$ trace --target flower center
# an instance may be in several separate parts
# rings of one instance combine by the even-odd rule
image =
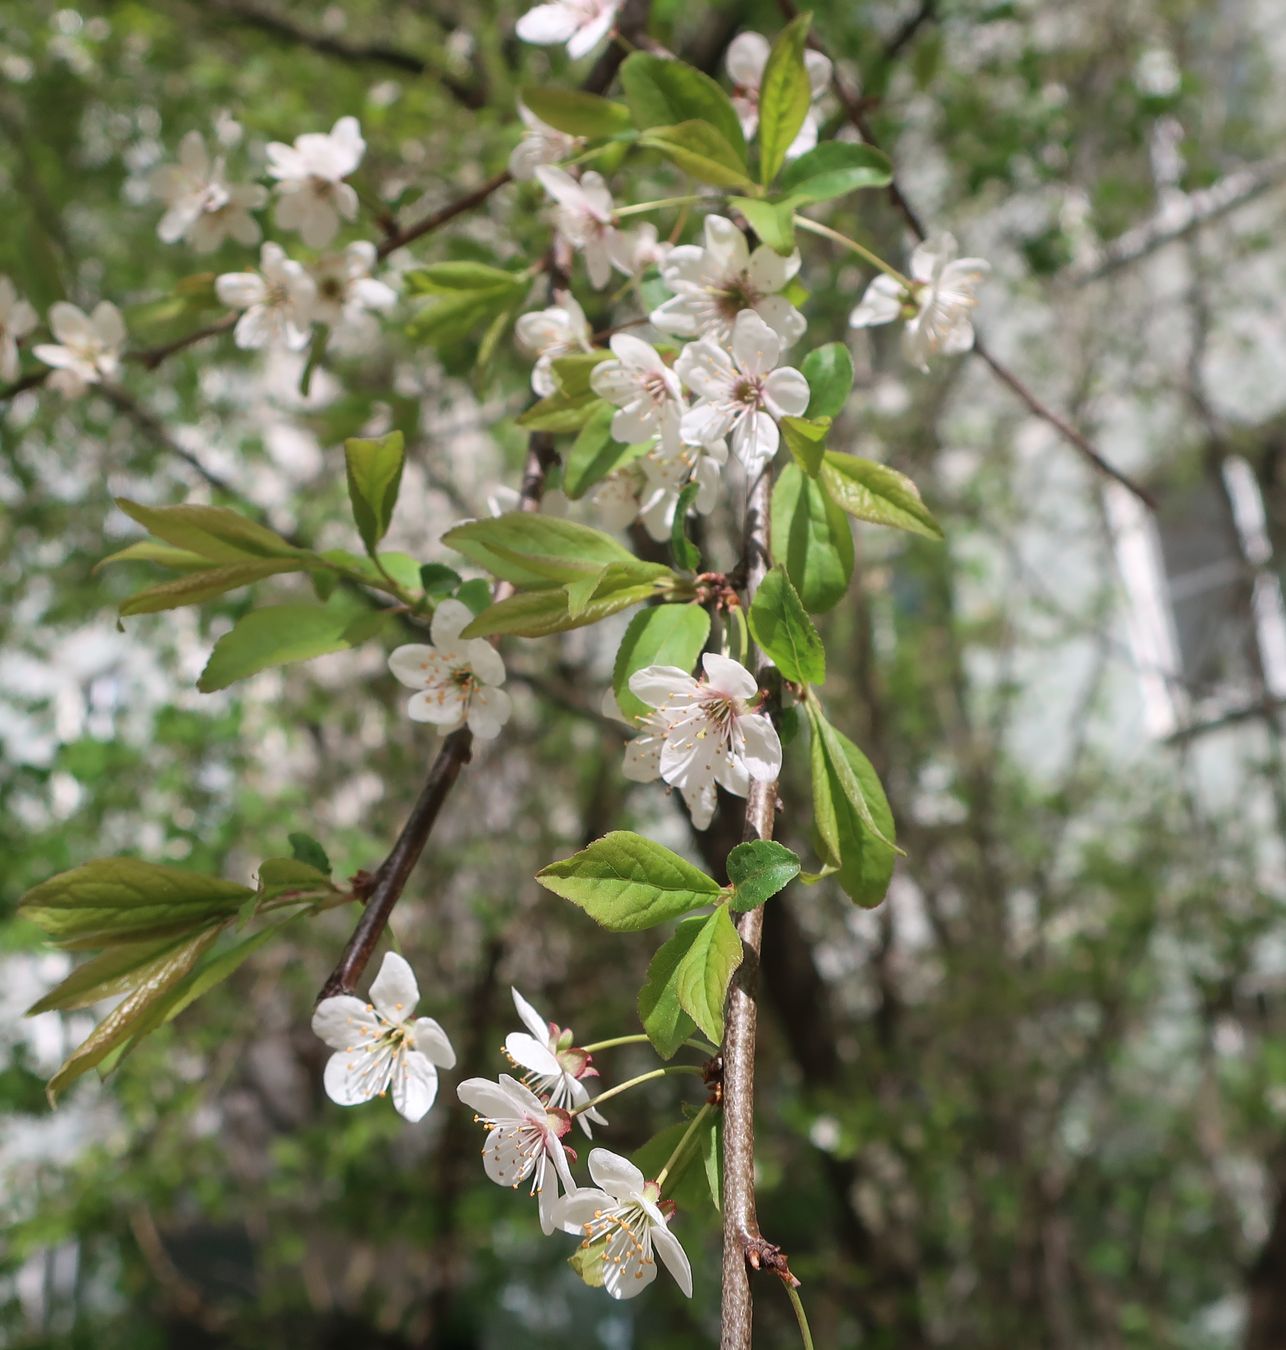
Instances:
[[[763,407],[763,381],[757,377],[741,376],[733,386],[731,397],[732,402],[746,405],[748,408],[757,409]]]
[[[743,310],[751,308],[763,297],[751,283],[747,274],[743,272],[726,279],[722,288],[714,289],[713,293],[720,313],[724,318],[732,320]]]
[[[640,382],[643,391],[655,405],[660,406],[665,404],[671,396],[671,390],[664,372],[656,370],[649,370],[643,376]]]

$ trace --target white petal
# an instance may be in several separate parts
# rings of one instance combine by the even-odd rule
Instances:
[[[791,345],[800,339],[807,330],[807,322],[803,314],[793,305],[781,295],[766,295],[756,302],[753,307],[755,311],[782,340],[783,345]]]
[[[102,301],[95,307],[92,317],[92,326],[97,337],[105,345],[111,348],[118,348],[125,342],[126,330],[123,318],[117,307],[109,301]]]
[[[228,308],[245,309],[264,302],[267,296],[267,289],[262,277],[252,272],[236,272],[220,275],[216,280],[216,294],[220,302]]]
[[[464,644],[465,657],[476,678],[485,685],[498,685],[504,683],[506,675],[504,663],[497,650],[485,639],[473,639]]]
[[[651,1236],[654,1248],[683,1293],[688,1297],[692,1297],[692,1275],[689,1261],[678,1239],[663,1225],[654,1225],[651,1230]]]
[[[515,30],[520,39],[533,44],[546,45],[567,42],[575,33],[579,25],[578,17],[568,5],[555,3],[537,6],[519,18]]]
[[[588,1160],[589,1170],[596,1185],[617,1198],[623,1200],[641,1194],[646,1180],[641,1171],[629,1160],[609,1150],[599,1147],[590,1151]]]
[[[484,1170],[488,1178],[498,1185],[516,1187],[529,1175],[535,1163],[535,1156],[524,1152],[511,1126],[493,1128],[488,1135],[483,1151]]]
[[[862,327],[880,325],[897,319],[901,314],[904,294],[902,286],[891,277],[881,274],[871,282],[861,302],[851,313],[849,321],[851,327]]]
[[[457,1085],[457,1097],[486,1120],[502,1120],[518,1118],[521,1114],[522,1106],[503,1083],[484,1078],[474,1077],[463,1081]]]
[[[764,400],[769,410],[775,417],[786,416],[802,416],[806,411],[812,394],[806,379],[801,372],[793,368],[787,367],[775,370],[767,376],[763,386]]]
[[[561,1075],[562,1069],[560,1063],[545,1042],[525,1033],[511,1033],[506,1037],[505,1046],[508,1055],[524,1068],[543,1077]]]
[[[626,746],[623,764],[623,773],[627,780],[635,782],[652,782],[660,776],[660,758],[663,740],[656,735],[645,734],[632,739]]]
[[[640,1252],[631,1247],[620,1263],[604,1260],[604,1288],[613,1299],[622,1300],[637,1296],[656,1279],[656,1263],[645,1263]]]
[[[778,451],[780,440],[777,424],[767,412],[752,412],[742,418],[731,434],[732,448],[744,465],[748,476],[752,482]]]
[[[717,802],[717,795],[713,782],[699,786],[684,787],[681,792],[690,814],[693,827],[699,830],[707,829],[712,821]]]
[[[577,1188],[568,1192],[557,1204],[554,1209],[555,1224],[564,1231],[579,1236],[583,1235],[584,1225],[594,1220],[596,1213],[613,1207],[613,1198],[598,1188]]]
[[[709,652],[702,657],[702,664],[711,689],[745,701],[754,698],[758,692],[758,684],[752,673],[738,662],[717,653]]]
[[[706,251],[708,255],[707,266],[712,263],[722,277],[738,274],[747,269],[749,262],[749,245],[740,228],[727,218],[713,214],[706,217],[704,233]]]
[[[450,1069],[456,1065],[456,1054],[445,1031],[435,1019],[427,1017],[420,1017],[412,1025],[411,1030],[416,1049],[431,1062],[441,1068]]]
[[[749,375],[760,375],[772,370],[779,362],[781,344],[779,338],[754,310],[742,310],[736,317],[731,344],[733,356],[740,370]]]
[[[384,1018],[390,1022],[401,1024],[409,1019],[420,997],[417,983],[409,963],[397,953],[390,951],[385,955],[379,972],[369,989],[370,1001]]]
[[[642,669],[632,674],[628,682],[630,690],[640,701],[653,707],[659,708],[668,703],[692,698],[696,691],[696,683],[690,674],[676,667],[655,665]]]
[[[406,644],[395,649],[388,657],[388,664],[391,672],[400,682],[408,687],[419,689],[425,685],[426,665],[436,664],[436,654],[433,647],[423,644]]]
[[[778,734],[770,719],[763,714],[745,714],[738,721],[738,727],[742,735],[741,757],[751,777],[759,781],[771,782],[779,775],[782,761],[782,748]]]
[[[430,629],[433,645],[441,648],[454,641],[474,617],[472,611],[461,601],[454,599],[445,599],[438,604],[434,612]]]
[[[49,323],[54,336],[62,343],[70,347],[82,346],[92,341],[94,336],[91,320],[83,311],[68,302],[60,301],[51,305],[49,312]]]
[[[511,987],[511,993],[516,1010],[521,1020],[533,1037],[543,1042],[548,1040],[550,1033],[549,1023],[515,988]]]
[[[797,250],[784,257],[766,245],[759,245],[750,257],[747,271],[750,282],[755,290],[763,293],[780,291],[798,273],[801,263],[801,256]]]
[[[323,1085],[328,1096],[339,1105],[356,1105],[373,1099],[386,1089],[392,1065],[392,1057],[385,1052],[371,1053],[360,1049],[354,1051],[340,1050],[330,1057],[324,1070]]]
[[[736,409],[727,405],[702,400],[682,415],[680,426],[681,437],[685,443],[696,446],[709,447],[721,442],[729,433],[736,423],[738,414]]]
[[[591,51],[606,35],[615,21],[616,7],[614,3],[608,7],[589,23],[583,24],[567,44],[568,55],[573,59],[577,59]]]
[[[770,52],[768,40],[757,32],[747,31],[738,35],[728,47],[725,64],[728,75],[739,86],[757,89],[761,83],[762,77]]]
[[[403,1054],[400,1064],[392,1077],[391,1092],[395,1108],[407,1120],[413,1122],[419,1121],[433,1105],[438,1091],[438,1071],[426,1056],[415,1051],[408,1051]]]
[[[381,1023],[365,1001],[353,995],[337,995],[321,1000],[314,1011],[311,1024],[315,1034],[334,1049],[347,1050],[357,1047],[365,1040],[377,1037],[382,1031]]]
[[[512,713],[511,699],[504,690],[489,686],[485,686],[475,690],[470,700],[467,723],[474,736],[483,739],[495,739]]]
[[[918,281],[927,281],[934,277],[939,269],[956,257],[958,250],[957,241],[952,234],[944,232],[926,240],[915,248],[911,258],[910,269],[912,278]]]
[[[407,708],[408,715],[413,721],[432,724],[446,730],[454,729],[464,724],[467,716],[464,697],[456,690],[437,689],[423,691],[415,695],[408,701]]]

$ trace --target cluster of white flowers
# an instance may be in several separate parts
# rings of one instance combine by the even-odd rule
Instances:
[[[120,312],[111,302],[101,301],[89,315],[71,303],[58,302],[50,307],[49,324],[57,343],[36,344],[32,350],[36,358],[54,369],[47,383],[67,398],[79,397],[90,385],[113,379],[119,370],[127,330]]]

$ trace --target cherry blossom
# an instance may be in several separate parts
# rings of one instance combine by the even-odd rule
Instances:
[[[614,23],[621,0],[555,0],[551,3],[538,5],[522,16],[516,26],[517,36],[524,41],[540,45],[565,44],[569,55],[574,59],[586,55],[608,34]]]
[[[527,1033],[511,1033],[506,1037],[505,1051],[512,1061],[527,1071],[525,1084],[553,1108],[582,1107],[591,1100],[583,1079],[599,1076],[592,1064],[592,1056],[573,1044],[572,1030],[546,1021],[516,989],[510,988],[517,1013],[527,1029]],[[592,1136],[591,1123],[606,1124],[605,1118],[590,1106],[578,1114],[577,1118],[585,1134]]]
[[[704,679],[698,680],[675,666],[650,666],[636,672],[629,680],[629,689],[640,701],[658,711],[642,720],[641,734],[627,747],[624,772],[633,781],[651,781],[658,777],[682,792],[696,827],[705,829],[712,819],[716,800],[716,782],[734,795],[746,797],[751,779],[773,782],[782,767],[780,739],[769,717],[750,708],[759,691],[753,675],[736,661],[712,652],[702,657]]]
[[[492,644],[484,639],[460,640],[460,632],[473,620],[473,614],[462,601],[447,598],[436,607],[431,624],[432,645],[408,644],[395,649],[389,656],[390,670],[403,685],[419,690],[409,701],[408,712],[412,720],[436,724],[444,733],[466,725],[475,736],[485,739],[495,738],[511,714],[509,694],[497,687],[505,681],[504,663]]]
[[[546,124],[519,101],[517,110],[525,128],[523,137],[511,153],[508,165],[510,175],[517,181],[528,181],[534,178],[536,168],[543,165],[555,164],[570,157],[583,143],[582,139],[567,134]]]
[[[799,271],[800,256],[797,250],[785,258],[764,244],[750,250],[743,232],[731,221],[715,214],[705,217],[704,246],[682,245],[671,249],[661,266],[662,279],[674,295],[650,314],[651,323],[663,332],[687,338],[708,337],[727,344],[738,315],[752,309],[788,346],[800,338],[807,328],[801,312],[779,293]]]
[[[157,226],[157,233],[162,242],[173,243],[186,238],[199,254],[213,251],[229,238],[247,247],[258,244],[262,229],[249,212],[263,207],[268,199],[267,189],[259,184],[230,184],[226,178],[223,157],[211,159],[200,132],[190,131],[180,140],[178,163],[159,167],[152,174],[149,181],[150,192],[168,207]]]
[[[638,443],[655,436],[674,437],[678,430],[683,403],[680,379],[650,344],[627,333],[618,333],[612,337],[609,345],[614,358],[595,365],[589,379],[593,390],[618,408],[611,423],[611,435],[624,444]]]
[[[786,415],[800,416],[806,411],[811,393],[803,373],[791,367],[777,368],[781,345],[779,337],[753,310],[740,313],[734,326],[730,354],[708,337],[686,345],[676,363],[676,370],[685,385],[700,397],[681,419],[681,435],[687,444],[711,445],[730,435],[732,447],[753,479],[777,452],[780,440],[777,420]]]
[[[117,307],[108,301],[101,301],[89,316],[71,303],[58,302],[50,307],[49,322],[53,334],[59,341],[55,344],[38,344],[33,347],[35,357],[55,370],[48,380],[50,386],[68,398],[82,395],[88,386],[114,377],[119,370],[121,352],[126,336],[124,321]]]
[[[611,1297],[619,1300],[634,1297],[654,1281],[657,1271],[654,1253],[659,1256],[683,1293],[692,1297],[692,1275],[689,1261],[678,1239],[670,1232],[662,1204],[659,1184],[645,1179],[641,1171],[628,1160],[602,1147],[590,1150],[588,1165],[596,1187],[575,1189],[559,1202],[555,1211],[556,1222],[564,1231],[581,1234],[584,1250],[601,1243],[604,1286]]]
[[[636,279],[653,266],[661,267],[673,251],[673,246],[666,241],[659,239],[657,228],[650,222],[645,222],[631,231],[618,230],[609,245],[609,251],[614,266],[625,275]]]
[[[396,293],[389,285],[373,278],[371,274],[377,260],[376,246],[368,240],[351,243],[341,252],[324,256],[310,269],[316,292],[312,316],[314,321],[326,325],[352,342],[370,342],[377,327],[372,313],[387,311],[396,303]]]
[[[275,220],[282,229],[298,230],[305,244],[317,248],[328,246],[338,231],[341,219],[352,221],[358,213],[358,198],[354,189],[343,180],[357,169],[366,149],[357,118],[349,116],[338,119],[330,133],[308,133],[297,137],[293,145],[272,141],[267,148],[269,174],[278,181]]]
[[[581,306],[569,292],[556,305],[520,316],[515,325],[515,337],[520,347],[537,358],[531,377],[532,388],[541,398],[554,394],[557,386],[552,370],[553,361],[565,355],[592,350],[591,331]]]
[[[281,345],[297,351],[307,344],[316,301],[316,285],[311,275],[301,263],[288,259],[279,244],[268,242],[261,247],[259,272],[243,271],[224,274],[216,279],[216,296],[226,307],[243,310],[234,330],[234,342],[243,349],[255,349],[270,345]]]
[[[764,72],[771,50],[770,42],[760,33],[747,31],[738,35],[729,46],[726,59],[726,70],[734,85],[732,100],[746,138],[753,137],[758,127],[760,90]],[[826,56],[816,51],[804,50],[804,63],[810,86],[811,97],[814,102],[824,94],[830,83],[833,65]],[[818,139],[818,124],[815,112],[810,108],[796,137],[786,152],[787,159],[794,158],[815,147]]]
[[[19,372],[19,360],[18,343],[36,327],[38,320],[37,312],[26,299],[19,296],[8,276],[0,275],[0,380],[8,382],[16,379]]]
[[[314,1032],[336,1051],[327,1062],[323,1082],[328,1096],[339,1105],[356,1105],[391,1091],[395,1109],[410,1122],[419,1121],[434,1104],[438,1083],[437,1067],[451,1069],[457,1060],[449,1039],[438,1022],[426,1016],[410,1020],[419,999],[419,989],[409,964],[399,954],[388,952],[370,989],[370,1003],[347,993],[320,1000],[311,1019]]]
[[[687,446],[676,436],[668,436],[654,441],[645,452],[611,473],[598,484],[590,496],[602,526],[609,530],[623,530],[637,518],[655,542],[668,542],[681,490],[692,480],[699,485],[693,504],[699,515],[709,515],[720,498],[721,470],[727,459],[727,445],[721,441],[710,447]]]
[[[559,232],[577,252],[583,255],[591,284],[598,290],[606,286],[612,274],[612,250],[616,244],[617,232],[613,224],[613,202],[602,176],[595,172],[585,172],[578,182],[562,169],[546,165],[535,168],[535,176],[556,203],[556,219]]]
[[[560,1184],[565,1192],[575,1189],[562,1139],[572,1127],[567,1111],[549,1106],[521,1083],[503,1073],[497,1082],[482,1078],[470,1078],[457,1085],[458,1098],[477,1113],[475,1119],[489,1131],[482,1153],[485,1173],[495,1184],[517,1188],[531,1177],[530,1193],[536,1197],[542,1230],[547,1236],[556,1230],[554,1215]],[[549,1175],[551,1162],[553,1175],[551,1185]]]
[[[961,354],[973,348],[974,336],[971,315],[977,303],[976,291],[990,272],[990,264],[980,258],[957,258],[957,241],[949,232],[925,241],[915,249],[910,262],[910,276],[914,289],[910,293],[895,279],[882,273],[871,282],[862,300],[849,317],[851,327],[867,327],[887,323],[902,317],[908,319],[902,342],[905,356],[917,367],[926,373],[932,356]]]

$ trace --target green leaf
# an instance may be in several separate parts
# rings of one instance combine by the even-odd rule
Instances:
[[[771,533],[773,557],[781,560],[804,605],[810,613],[821,613],[833,607],[846,595],[856,562],[850,521],[817,481],[807,476],[797,464],[785,464],[773,489],[771,504]]]
[[[66,978],[25,1011],[29,1017],[51,1010],[70,1010],[82,1008],[98,1001],[127,991],[145,982],[165,967],[175,950],[189,941],[187,937],[168,937],[135,943],[123,943],[112,947],[75,967]]]
[[[396,430],[380,438],[349,438],[344,444],[349,495],[355,523],[368,552],[373,554],[388,530],[398,494],[404,462],[404,440],[402,432]]]
[[[808,382],[811,394],[806,416],[811,419],[827,418],[832,419],[838,416],[847,401],[853,385],[854,369],[851,355],[844,343],[834,342],[811,351],[804,359],[800,368]]]
[[[918,490],[908,477],[887,466],[855,456],[827,450],[824,457],[820,478],[831,498],[847,513],[861,520],[890,526],[935,539],[943,538],[942,531],[921,500]]]
[[[336,889],[329,876],[328,872],[307,861],[292,856],[267,859],[260,866],[258,872],[258,895],[261,900],[276,899],[288,894],[302,898],[315,894],[326,895],[335,893]]]
[[[440,263],[405,274],[409,290],[434,297],[433,303],[421,309],[410,321],[406,330],[411,338],[447,347],[466,340],[478,329],[497,320],[524,298],[530,285],[530,275],[526,271],[514,273],[475,262],[460,261]]]
[[[329,876],[333,869],[330,861],[322,845],[312,837],[302,832],[292,832],[287,835],[293,858],[314,868],[325,876]]]
[[[64,1062],[47,1084],[47,1093],[51,1106],[66,1086],[99,1063],[118,1046],[136,1034],[153,1009],[179,981],[186,976],[217,935],[217,929],[195,935],[174,949],[164,964],[152,973],[149,979],[109,1012],[90,1035]]]
[[[709,1189],[715,1210],[722,1212],[723,1112],[711,1112],[713,1127],[704,1141],[703,1154],[703,1162]]]
[[[603,1288],[605,1283],[604,1264],[606,1249],[606,1240],[579,1245],[572,1255],[567,1258],[567,1263],[589,1288]]]
[[[686,1218],[706,1211],[712,1202],[704,1161],[715,1132],[718,1111],[708,1111],[695,1136],[690,1139],[683,1155],[668,1174],[664,1184],[664,1197],[676,1203]],[[646,1178],[655,1178],[668,1161],[688,1130],[691,1121],[682,1120],[660,1131],[630,1155],[630,1159]]]
[[[615,468],[631,447],[623,447],[612,438],[611,429],[615,409],[605,401],[599,404],[581,428],[563,460],[563,490],[570,499],[577,500],[592,486]]]
[[[631,675],[650,665],[668,665],[690,672],[695,665],[709,636],[711,621],[707,610],[695,604],[664,604],[645,608],[632,619],[623,637],[615,659],[612,677],[613,689],[623,716],[633,720],[646,716],[652,709],[643,703],[629,690],[628,683]]]
[[[668,127],[657,128],[643,132],[638,141],[642,147],[656,150],[699,181],[724,188],[745,188],[748,184],[748,171],[744,162],[732,145],[707,122],[689,121]]]
[[[557,434],[578,431],[591,421],[605,401],[591,391],[572,395],[558,389],[552,394],[538,401],[516,418],[516,424],[529,431],[541,431]]]
[[[775,203],[760,199],[737,196],[730,198],[729,205],[741,212],[760,240],[776,252],[784,256],[791,254],[795,248],[794,211],[789,203]]]
[[[471,260],[453,260],[431,264],[408,270],[403,279],[411,293],[434,295],[453,295],[506,290],[511,291],[526,287],[530,281],[530,274],[525,270],[516,272]]]
[[[896,845],[876,817],[860,776],[854,769],[854,761],[845,746],[857,749],[830,725],[815,698],[811,697],[805,702],[810,724],[810,766],[813,795],[814,822],[820,842],[823,861],[836,868],[843,863],[845,840],[855,838],[861,829],[888,852],[896,852]],[[852,814],[854,825],[845,813],[845,806]]]
[[[584,575],[565,584],[563,588],[566,597],[568,618],[573,619],[579,618],[589,604],[605,577],[606,567],[601,567],[598,572]]]
[[[864,907],[874,907],[884,899],[895,866],[896,850],[883,841],[895,842],[894,820],[888,802],[873,766],[859,748],[835,729],[834,737],[857,781],[878,833],[869,831],[857,813],[850,808],[848,818],[840,820],[841,860],[835,876],[841,887],[854,902]]]
[[[309,558],[313,556],[291,544],[273,531],[225,508],[186,504],[168,507],[148,507],[125,498],[117,498],[116,503],[123,512],[142,525],[156,538],[217,563],[239,563],[252,560]]]
[[[670,547],[674,563],[679,569],[690,572],[696,572],[701,564],[701,553],[697,546],[687,537],[687,514],[693,505],[700,490],[700,484],[690,481],[680,490],[671,527]]]
[[[122,602],[119,611],[122,617],[166,611],[185,606],[200,604],[233,590],[279,574],[307,570],[308,560],[269,560],[235,563],[213,566],[205,563],[202,568],[170,581],[144,589]]]
[[[609,348],[599,348],[589,352],[576,352],[555,359],[551,365],[551,372],[559,389],[569,396],[578,396],[592,393],[592,373],[597,366],[613,358]]]
[[[815,419],[787,416],[782,418],[780,424],[783,436],[795,462],[811,477],[816,477],[820,474],[831,424],[829,416]]]
[[[886,155],[870,146],[834,141],[826,141],[786,165],[781,174],[776,190],[793,206],[821,203],[860,189],[886,187],[892,182],[892,167]]]
[[[761,184],[771,183],[784,163],[787,152],[803,125],[811,104],[811,88],[804,60],[804,51],[811,20],[811,14],[801,14],[783,29],[774,43],[764,70],[760,87],[758,132]]]
[[[822,641],[782,564],[777,564],[767,573],[757,591],[749,610],[748,619],[751,634],[765,653],[777,666],[787,680],[795,684],[821,684],[825,678],[825,653]]]
[[[199,554],[144,538],[100,560],[91,570],[94,575],[103,567],[122,562],[145,562],[157,564],[177,571],[186,572],[211,568],[211,562]]]
[[[419,583],[426,596],[436,601],[453,595],[461,584],[461,577],[455,570],[441,563],[428,563],[419,567]]]
[[[706,122],[732,147],[741,162],[745,162],[746,146],[738,115],[728,96],[715,80],[685,63],[644,53],[632,53],[623,63],[620,74],[624,94],[635,124],[641,131],[657,127],[670,127],[692,120]]]
[[[455,596],[470,609],[477,617],[491,604],[492,586],[485,578],[474,578],[463,582]]]
[[[696,1024],[679,1003],[676,980],[678,968],[705,922],[703,916],[681,920],[673,936],[659,948],[649,965],[645,982],[638,998],[638,1012],[649,1040],[662,1058],[669,1060],[693,1032]]]
[[[608,534],[584,525],[538,513],[518,511],[456,525],[443,536],[443,542],[497,577],[522,585],[532,584],[532,579],[564,584],[584,576],[598,574],[609,564],[657,569],[660,565],[644,564]]]
[[[591,93],[575,90],[525,85],[520,89],[520,99],[530,112],[547,125],[568,135],[596,139],[617,136],[633,130],[633,121],[628,107]]]
[[[735,890],[728,904],[734,911],[743,912],[756,908],[783,889],[800,871],[800,859],[790,850],[777,842],[768,840],[753,840],[737,845],[729,854],[727,862],[728,877]]]
[[[561,587],[522,591],[483,610],[461,635],[468,638],[505,634],[527,637],[540,637],[594,624],[611,615],[657,596],[659,592],[654,581],[636,581],[630,576],[615,575],[619,569],[608,567],[593,596],[576,614],[571,614],[567,592]]]
[[[578,905],[601,925],[615,932],[639,931],[678,917],[699,906],[714,903],[722,889],[714,880],[675,853],[639,835],[624,831],[613,831],[567,859],[547,865],[535,878],[541,885]]]
[[[351,607],[300,603],[265,607],[246,614],[217,641],[196,686],[203,692],[213,692],[274,666],[308,660],[327,653],[350,649],[370,639],[386,621],[387,616],[377,612],[354,613]]]
[[[254,892],[244,886],[175,868],[127,858],[108,858],[93,861],[55,876],[30,890],[19,903],[19,913],[45,931],[57,945],[70,948],[117,945],[176,935],[233,917],[244,900]]]
[[[742,944],[728,909],[721,906],[705,919],[674,974],[679,1005],[692,1017],[698,1027],[717,1045],[722,1041],[724,1026],[724,1008],[729,984],[743,957]]]
[[[172,1021],[194,1002],[233,974],[248,957],[268,943],[284,927],[298,917],[298,913],[292,913],[225,950],[210,957],[183,979],[156,1010],[149,1024],[140,1029],[145,1032]]]

